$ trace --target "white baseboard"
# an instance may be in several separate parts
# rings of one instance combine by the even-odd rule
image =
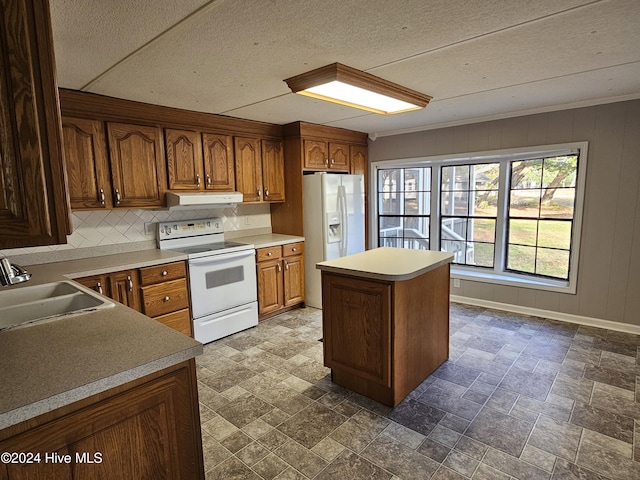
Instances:
[[[455,295],[450,295],[451,302],[471,305],[522,314],[541,317],[555,320],[618,331],[633,334],[640,335],[640,325],[636,325],[577,315],[553,311],[515,305],[480,299]]]

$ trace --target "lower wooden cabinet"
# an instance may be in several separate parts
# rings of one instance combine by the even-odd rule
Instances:
[[[140,312],[140,298],[138,274],[136,269],[117,272],[108,274],[110,297],[115,300],[135,310]]]
[[[0,479],[7,480],[38,479],[168,479],[179,480],[204,479],[204,471],[195,363],[192,359],[40,416],[0,431],[0,452],[29,452],[39,456],[39,462],[28,464],[0,463]]]
[[[260,248],[256,250],[256,260],[258,291],[258,304],[259,320],[264,319],[288,309],[301,305],[304,301],[304,242],[297,242],[279,246]]]
[[[332,381],[393,408],[449,357],[449,263],[412,278],[405,280],[380,280],[322,271],[323,341],[324,365],[332,369]]]
[[[75,279],[78,282],[90,288],[156,320],[187,335],[193,336],[185,261],[171,263]]]

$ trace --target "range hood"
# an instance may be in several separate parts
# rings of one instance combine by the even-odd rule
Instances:
[[[243,194],[240,192],[166,192],[166,200],[167,206],[171,209],[187,209],[210,208],[233,206],[243,200]]]

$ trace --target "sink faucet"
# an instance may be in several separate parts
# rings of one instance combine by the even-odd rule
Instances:
[[[0,283],[4,286],[8,286],[28,281],[32,275],[23,268],[17,265],[12,265],[7,257],[2,257],[0,260]]]

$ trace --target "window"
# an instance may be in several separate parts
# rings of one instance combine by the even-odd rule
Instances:
[[[576,197],[577,155],[565,156],[510,162],[510,175],[507,256],[506,268],[511,271],[534,274],[567,280],[569,278],[572,229],[574,222],[574,206]]]
[[[454,253],[454,263],[487,267],[494,267],[499,171],[499,163],[444,166],[441,170],[440,236],[442,250]]]
[[[413,249],[430,249],[430,240],[431,168],[420,167],[416,168],[378,170],[378,208],[379,242],[380,246],[389,246]]]
[[[378,162],[374,165],[377,175],[377,208],[378,246],[439,250],[453,253],[452,276],[492,283],[515,284],[556,291],[575,292],[577,275],[577,262],[586,165],[586,141],[580,143],[492,152],[483,152],[462,156],[435,157],[422,159]]]

